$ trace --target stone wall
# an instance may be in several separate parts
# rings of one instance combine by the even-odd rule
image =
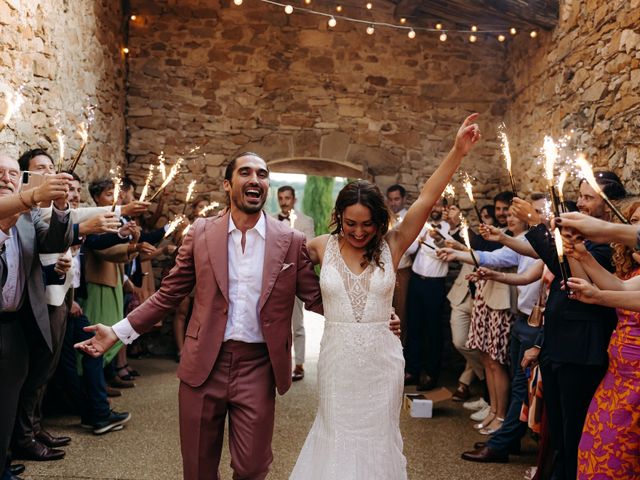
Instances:
[[[595,167],[612,169],[619,174],[630,192],[640,194],[640,0],[565,0],[561,2],[560,24],[554,31],[538,38],[539,48],[531,50],[531,43],[520,38],[510,50],[508,74],[515,88],[513,98],[508,107],[507,122],[513,132],[511,140],[514,145],[514,169],[521,182],[534,188],[540,186],[542,169],[534,163],[546,133],[557,137],[574,129],[573,145],[584,150]],[[577,181],[567,186],[569,191],[575,191]]]
[[[402,32],[380,28],[370,37],[361,25],[341,23],[329,30],[324,19],[303,13],[285,14],[281,8],[247,0],[240,7],[211,0],[133,0],[132,8],[137,17],[130,25],[129,87],[128,91],[129,173],[142,184],[148,167],[163,149],[171,162],[193,146],[203,145],[202,154],[187,162],[189,172],[176,181],[175,190],[182,195],[192,175],[199,179],[199,192],[220,192],[223,162],[229,155],[244,150],[253,150],[276,162],[279,171],[296,171],[304,164],[328,175],[338,175],[351,168],[375,179],[382,187],[399,180],[413,195],[449,149],[458,125],[469,112],[480,111],[486,140],[463,164],[479,178],[477,197],[509,184],[505,171],[496,174],[497,150],[495,127],[502,120],[511,86],[505,74],[505,47],[493,39],[472,44],[454,35],[444,44],[433,34],[420,34],[412,41]]]
[[[0,135],[0,149],[16,158],[28,148],[43,147],[57,157],[55,121],[57,117],[67,138],[67,158],[69,162],[81,142],[75,130],[84,108],[89,103],[96,105],[95,120],[90,133],[90,141],[78,170],[79,174],[88,180],[107,174],[111,165],[124,163],[125,157],[124,86],[125,60],[121,51],[124,38],[122,27],[123,16],[119,0],[24,0],[0,0],[0,83],[14,87],[24,85],[25,104],[10,124]],[[5,114],[4,96],[0,97],[0,113]]]

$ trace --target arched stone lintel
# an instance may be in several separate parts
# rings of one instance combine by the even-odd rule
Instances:
[[[335,176],[355,178],[368,178],[369,174],[365,172],[364,166],[354,163],[327,158],[313,157],[287,157],[267,162],[271,172],[301,173],[302,174],[322,176]]]

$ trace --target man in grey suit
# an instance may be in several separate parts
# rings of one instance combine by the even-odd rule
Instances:
[[[315,237],[314,220],[301,212],[294,210],[296,200],[294,187],[285,185],[278,188],[278,202],[281,210],[277,217],[280,221],[288,223],[290,227],[303,233],[308,241]],[[305,340],[306,341],[304,322],[304,304],[300,299],[296,298],[292,316],[292,321],[295,367],[292,376],[292,381],[298,381],[304,379]]]
[[[0,244],[2,248],[2,260],[6,267],[7,277],[3,287],[0,314],[0,384],[2,388],[0,400],[0,470],[5,468],[8,450],[16,417],[30,408],[29,402],[36,399],[22,398],[22,391],[32,391],[45,381],[52,357],[52,340],[50,322],[45,297],[42,268],[37,254],[44,252],[60,252],[66,250],[72,242],[72,227],[69,218],[66,196],[71,175],[59,174],[48,179],[60,195],[54,202],[54,212],[49,225],[41,219],[39,209],[33,208],[40,200],[33,191],[21,192],[21,199],[25,205],[26,213],[0,220]],[[20,171],[18,162],[5,155],[0,154],[0,196],[14,194],[20,186]],[[52,450],[32,439],[29,443],[17,446],[31,458],[62,458],[65,452]]]

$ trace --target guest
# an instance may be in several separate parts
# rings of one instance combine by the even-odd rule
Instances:
[[[285,185],[278,188],[277,193],[280,212],[276,217],[281,221],[286,222],[293,228],[303,233],[307,242],[315,238],[315,228],[313,219],[305,215],[300,211],[294,211],[294,207],[296,202],[295,191],[290,185]],[[304,377],[305,344],[306,338],[304,324],[304,305],[300,299],[296,297],[292,317],[294,356],[295,367],[292,374],[292,381],[301,381]],[[294,214],[296,219],[291,219]]]
[[[607,372],[595,393],[588,410],[578,450],[578,480],[597,478],[636,479],[640,470],[640,313],[618,308],[617,312],[618,320],[616,328],[612,335],[608,350],[609,363]],[[569,240],[565,244],[565,254],[579,261],[598,288],[612,290],[631,289],[635,288],[636,294],[640,289],[640,254],[628,247],[618,244],[614,246],[613,260],[616,270],[615,276],[601,266],[586,249],[582,242],[573,243]],[[634,202],[626,211],[626,218],[634,225],[640,225],[640,202]],[[584,289],[577,289],[579,297],[583,295]],[[570,282],[570,289],[576,286]]]
[[[45,383],[53,355],[52,336],[46,304],[42,270],[38,257],[39,252],[61,252],[67,249],[73,239],[66,195],[70,177],[66,174],[58,174],[49,181],[60,194],[54,202],[54,212],[48,225],[41,220],[39,209],[2,219],[0,223],[0,242],[4,244],[3,265],[6,261],[6,281],[3,288],[0,317],[0,336],[3,345],[0,351],[0,383],[2,390],[0,402],[0,468],[5,468],[9,444],[16,421],[27,420],[36,400],[35,392]],[[64,457],[64,451],[50,448],[35,439],[33,431],[21,431],[13,450],[15,458],[46,460]],[[5,155],[0,155],[0,196],[11,195],[18,190],[20,182],[20,168],[18,162]],[[31,194],[21,194],[26,206],[36,207],[35,193]],[[23,391],[27,397],[23,399]]]
[[[512,202],[514,196],[511,191],[504,191],[499,193],[494,197],[494,201],[495,217],[497,220],[497,226],[504,229],[507,225],[507,218],[508,212]]]
[[[406,343],[406,318],[407,296],[409,282],[411,274],[412,259],[408,252],[404,254],[400,262],[396,275],[396,286],[394,291],[393,306],[397,315],[401,320],[401,340],[404,346]],[[407,195],[406,190],[401,184],[394,184],[387,188],[386,195],[387,206],[395,216],[395,220],[396,224],[402,221],[407,212],[406,203]]]
[[[445,281],[448,271],[448,264],[438,259],[435,253],[437,246],[441,246],[449,231],[449,223],[442,221],[444,206],[441,198],[434,204],[429,217],[429,228],[423,227],[418,238],[407,251],[411,255],[415,254],[407,297],[407,321],[406,344],[404,350],[406,365],[405,384],[417,384],[417,390],[431,390],[437,386],[441,370],[443,343],[442,329],[444,304],[446,300]]]
[[[543,224],[532,227],[526,235],[530,243],[555,277],[551,285],[545,311],[545,323],[543,331],[536,342],[536,346],[525,357],[525,363],[530,364],[536,361],[539,354],[542,375],[544,382],[544,400],[548,416],[552,446],[556,453],[554,475],[560,479],[572,479],[576,477],[578,446],[589,404],[598,385],[606,372],[608,360],[606,350],[616,321],[615,310],[603,307],[593,307],[570,298],[562,289],[560,268],[553,237]],[[583,213],[605,220],[610,220],[610,212],[601,197],[583,180],[579,185],[578,209]],[[614,201],[624,197],[625,190],[617,176],[611,172],[601,172],[595,176],[603,191]],[[604,268],[611,269],[611,247],[607,244],[585,243],[586,248]],[[582,266],[574,258],[568,258],[572,275],[588,277]]]

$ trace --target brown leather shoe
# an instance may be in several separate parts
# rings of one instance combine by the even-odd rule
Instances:
[[[521,447],[519,442],[510,447],[508,453],[511,454],[517,455],[521,454]],[[479,450],[487,446],[487,442],[477,442],[473,445],[475,450]]]
[[[489,448],[485,446],[485,447],[471,451],[465,452],[460,456],[464,460],[483,463],[508,463],[509,461],[508,454],[496,451]]]
[[[427,391],[436,388],[437,384],[437,383],[432,377],[427,374],[421,374],[420,379],[416,389],[418,390],[416,391]]]
[[[107,385],[106,388],[106,393],[108,397],[119,397],[123,394],[117,389]]]
[[[304,377],[304,370],[302,365],[296,365],[292,375],[292,381],[299,381],[303,379]]]
[[[52,449],[37,440],[32,440],[29,444],[25,445],[17,446],[13,449],[13,458],[22,460],[45,461],[57,460],[62,459],[65,455],[64,450]]]
[[[116,388],[131,388],[135,387],[135,383],[131,381],[124,380],[117,375],[109,382],[109,386]]]
[[[452,396],[452,400],[456,402],[462,402],[466,401],[470,398],[470,394],[469,387],[465,384],[461,382],[460,381],[458,387]]]
[[[35,435],[35,439],[39,441],[48,447],[52,448],[56,448],[68,445],[71,441],[71,437],[65,436],[61,436],[55,437],[48,432],[44,430],[39,430]]]

